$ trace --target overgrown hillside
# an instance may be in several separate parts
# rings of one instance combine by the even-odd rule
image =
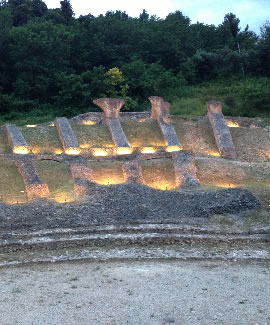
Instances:
[[[225,105],[225,115],[237,115],[270,117],[270,26],[268,22],[262,27],[260,36],[249,30],[248,25],[244,30],[240,30],[238,17],[231,13],[227,14],[219,26],[191,23],[190,19],[178,11],[171,13],[164,19],[153,16],[150,17],[144,9],[138,18],[129,17],[125,12],[116,11],[95,17],[90,14],[75,18],[70,2],[66,0],[60,1],[60,8],[50,10],[42,0],[0,0],[0,105],[1,121],[21,119],[21,123],[50,120],[58,115],[70,116],[96,109],[92,105],[92,100],[99,97],[120,97],[126,100],[125,109],[132,111],[144,110],[148,108],[147,99],[149,95],[159,95],[172,103],[172,113],[183,115],[200,115],[204,113],[204,103],[209,98],[222,100]]]

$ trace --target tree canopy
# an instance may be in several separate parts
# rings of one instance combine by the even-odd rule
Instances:
[[[42,0],[0,0],[0,113],[9,113],[15,110],[24,112],[37,108],[64,109],[69,112],[79,109],[88,109],[93,99],[102,96],[124,97],[127,102],[127,109],[135,109],[151,95],[172,96],[182,85],[196,85],[206,81],[216,80],[243,79],[243,69],[246,77],[270,77],[270,27],[268,22],[264,25],[260,36],[249,30],[248,25],[244,30],[240,30],[240,20],[232,13],[227,13],[219,26],[209,25],[198,22],[194,23],[180,11],[171,13],[164,19],[149,15],[144,9],[138,18],[130,17],[123,11],[108,12],[97,17],[90,14],[75,18],[70,0],[60,1],[59,8],[49,9]]]

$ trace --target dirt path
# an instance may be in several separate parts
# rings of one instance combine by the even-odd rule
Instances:
[[[215,324],[242,325],[251,324],[270,325],[270,262],[234,263],[211,261],[137,261],[132,262],[72,263],[33,265],[25,267],[0,269],[0,325],[60,325],[137,324],[141,325],[168,324],[208,324]]]

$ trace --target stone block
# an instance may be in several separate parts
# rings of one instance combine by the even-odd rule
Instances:
[[[13,153],[20,154],[28,154],[31,152],[29,147],[24,137],[18,128],[13,124],[5,124],[4,129],[7,135],[9,144],[11,146]]]

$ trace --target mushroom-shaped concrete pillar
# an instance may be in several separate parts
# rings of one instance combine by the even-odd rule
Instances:
[[[222,106],[221,102],[217,101],[208,101],[207,104],[208,111],[210,114],[213,113],[222,113]]]
[[[151,115],[152,119],[157,120],[158,123],[166,143],[168,152],[177,151],[181,150],[183,148],[182,147],[177,136],[173,125],[171,122],[171,120],[169,112],[170,108],[170,104],[164,101],[164,99],[160,97],[154,96],[150,96],[149,99],[152,105],[152,113]]]
[[[104,112],[104,120],[110,131],[111,135],[116,147],[116,154],[127,154],[131,153],[130,147],[130,146],[122,128],[119,120],[119,116],[120,110],[124,104],[124,100],[120,99],[110,98],[100,98],[92,101],[93,103],[100,107]]]
[[[93,100],[93,103],[100,107],[103,111],[105,116],[105,120],[107,118],[119,118],[119,114],[120,110],[123,106],[125,104],[124,100],[120,99],[112,98],[98,98],[100,99]]]
[[[149,97],[152,107],[152,113],[151,115],[152,119],[158,120],[160,118],[165,119],[165,123],[167,119],[169,123],[170,121],[170,105],[167,101],[166,103],[162,97],[154,96]]]

